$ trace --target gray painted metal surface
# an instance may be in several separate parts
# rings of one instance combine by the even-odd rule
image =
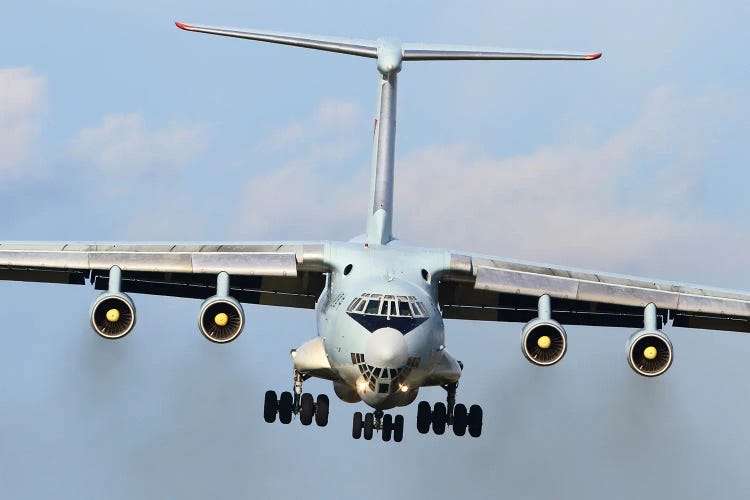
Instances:
[[[650,303],[661,309],[709,314],[745,317],[750,317],[750,294],[703,287],[697,288],[693,286],[613,275],[587,273],[579,277],[578,273],[574,273],[570,276],[557,276],[551,273],[556,270],[552,267],[549,274],[531,270],[525,271],[480,266],[477,271],[475,285],[477,289],[531,296],[538,296],[546,293],[552,297],[577,301],[640,307],[644,307]]]
[[[286,276],[297,276],[297,264],[295,254],[289,253],[253,253],[247,252],[225,253],[211,252],[201,253],[179,252],[125,251],[68,251],[6,250],[0,249],[0,265],[14,268],[23,267],[40,269],[49,268],[61,269],[94,270],[108,269],[115,265],[126,271],[177,273],[215,274],[225,271],[235,275]]]

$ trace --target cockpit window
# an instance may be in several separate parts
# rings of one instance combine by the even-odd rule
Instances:
[[[380,315],[382,316],[386,316],[388,315],[388,311],[389,301],[385,298],[381,303],[380,311]]]
[[[398,302],[398,312],[399,316],[411,316],[411,312],[410,310],[408,301],[401,299]]]
[[[370,299],[367,306],[366,313],[369,314],[378,314],[380,304],[380,300],[374,299]]]
[[[348,312],[355,313],[388,317],[428,317],[427,310],[422,302],[418,301],[415,296],[399,296],[371,294],[363,294],[360,298],[353,300],[348,309]]]

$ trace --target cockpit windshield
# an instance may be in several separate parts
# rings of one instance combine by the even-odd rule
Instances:
[[[413,296],[402,296],[375,294],[366,294],[352,300],[346,312],[360,314],[389,317],[406,317],[423,318],[428,316],[428,312],[423,303],[419,301]]]

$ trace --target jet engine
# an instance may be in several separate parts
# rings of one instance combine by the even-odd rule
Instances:
[[[550,366],[561,360],[567,351],[567,336],[563,326],[551,318],[550,296],[545,295],[539,298],[539,308],[538,317],[532,320],[523,328],[521,336],[521,346],[524,356],[532,363],[539,366]]]
[[[243,330],[244,324],[244,314],[243,309],[239,302],[232,297],[216,295],[205,300],[201,306],[199,314],[199,327],[202,334],[209,340],[216,343],[225,343],[230,342],[237,338]]]
[[[95,300],[91,308],[90,318],[92,327],[96,333],[105,338],[110,339],[116,339],[121,338],[128,334],[134,327],[136,318],[134,305],[131,299],[125,293],[120,293],[104,292]]]
[[[108,290],[100,295],[91,306],[90,317],[91,325],[97,334],[108,339],[116,339],[124,337],[132,330],[135,324],[136,317],[134,304],[130,297],[121,292],[121,269],[117,266],[113,266],[110,270],[108,278]]]
[[[646,308],[644,314],[644,328],[633,333],[626,344],[627,350],[627,359],[630,366],[635,372],[643,376],[652,377],[663,374],[671,366],[673,359],[673,350],[671,342],[663,332],[657,329],[656,318],[656,307],[650,303]]]

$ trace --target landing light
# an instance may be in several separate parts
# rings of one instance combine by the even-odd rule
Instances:
[[[358,392],[364,392],[366,391],[368,387],[368,383],[366,381],[362,380],[357,383],[357,386]]]
[[[401,385],[400,387],[400,391],[405,393],[408,392],[409,388],[407,385]]]

